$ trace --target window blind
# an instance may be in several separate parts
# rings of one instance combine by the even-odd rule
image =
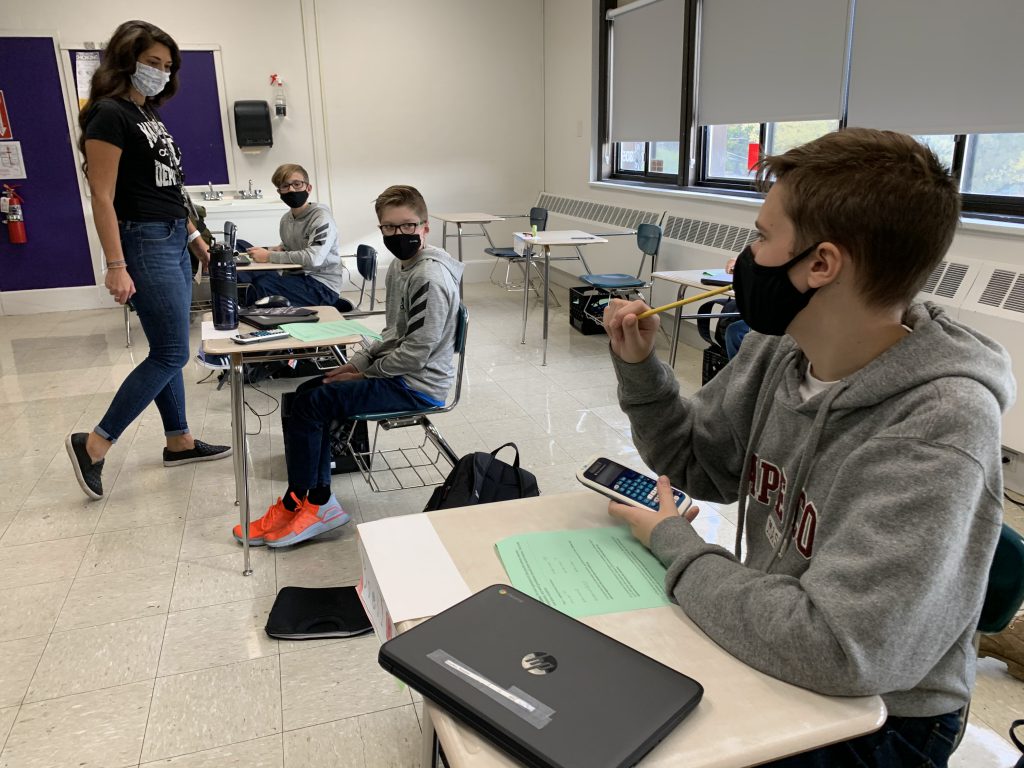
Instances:
[[[641,0],[610,12],[611,32],[611,50],[610,136],[612,141],[678,141],[680,136],[684,27],[684,0]]]
[[[705,125],[835,119],[840,117],[848,20],[848,0],[706,0],[702,5],[700,24],[699,81],[697,94],[698,124]]]

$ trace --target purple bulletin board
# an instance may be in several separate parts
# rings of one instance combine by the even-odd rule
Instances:
[[[28,242],[21,245],[11,245],[5,227],[0,234],[0,291],[25,290],[94,285],[95,281],[84,217],[82,198],[77,176],[78,152],[73,149],[53,38],[48,37],[2,37],[0,45],[0,88],[4,94],[12,131],[11,140],[20,142],[27,178],[0,181],[17,186],[24,199],[25,224]]]
[[[182,65],[179,71],[179,87],[177,95],[159,108],[160,116],[182,152],[182,162],[187,186],[205,186],[209,181],[218,186],[229,183],[219,91],[213,50],[181,50]],[[68,50],[72,71],[77,79],[76,58],[79,53],[95,53],[91,51]]]

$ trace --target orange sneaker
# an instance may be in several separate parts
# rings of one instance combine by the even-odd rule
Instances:
[[[282,498],[279,497],[275,503],[269,507],[266,513],[258,519],[249,523],[249,546],[263,546],[267,543],[266,536],[279,529],[289,526],[303,506],[303,502],[299,500],[292,494],[293,499],[297,502],[297,511],[290,511],[284,506]],[[234,525],[232,533],[235,539],[241,543],[243,541],[241,525]]]
[[[350,521],[350,515],[342,509],[333,493],[325,504],[318,506],[305,500],[298,512],[289,524],[266,534],[264,538],[268,546],[274,548],[288,546],[304,541],[345,524]]]

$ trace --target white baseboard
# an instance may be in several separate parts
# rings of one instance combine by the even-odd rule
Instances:
[[[108,308],[112,306],[111,298],[102,286],[92,286],[0,292],[0,315],[21,315],[73,310]]]

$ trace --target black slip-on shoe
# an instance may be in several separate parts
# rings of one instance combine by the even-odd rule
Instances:
[[[87,433],[72,433],[66,439],[65,444],[75,472],[76,477],[82,489],[91,499],[98,500],[103,497],[101,477],[104,460],[93,463],[86,450]]]
[[[210,445],[196,438],[194,448],[182,451],[174,451],[164,448],[163,453],[163,466],[168,467],[177,466],[196,462],[216,460],[230,456],[232,452],[231,446],[215,445]]]

